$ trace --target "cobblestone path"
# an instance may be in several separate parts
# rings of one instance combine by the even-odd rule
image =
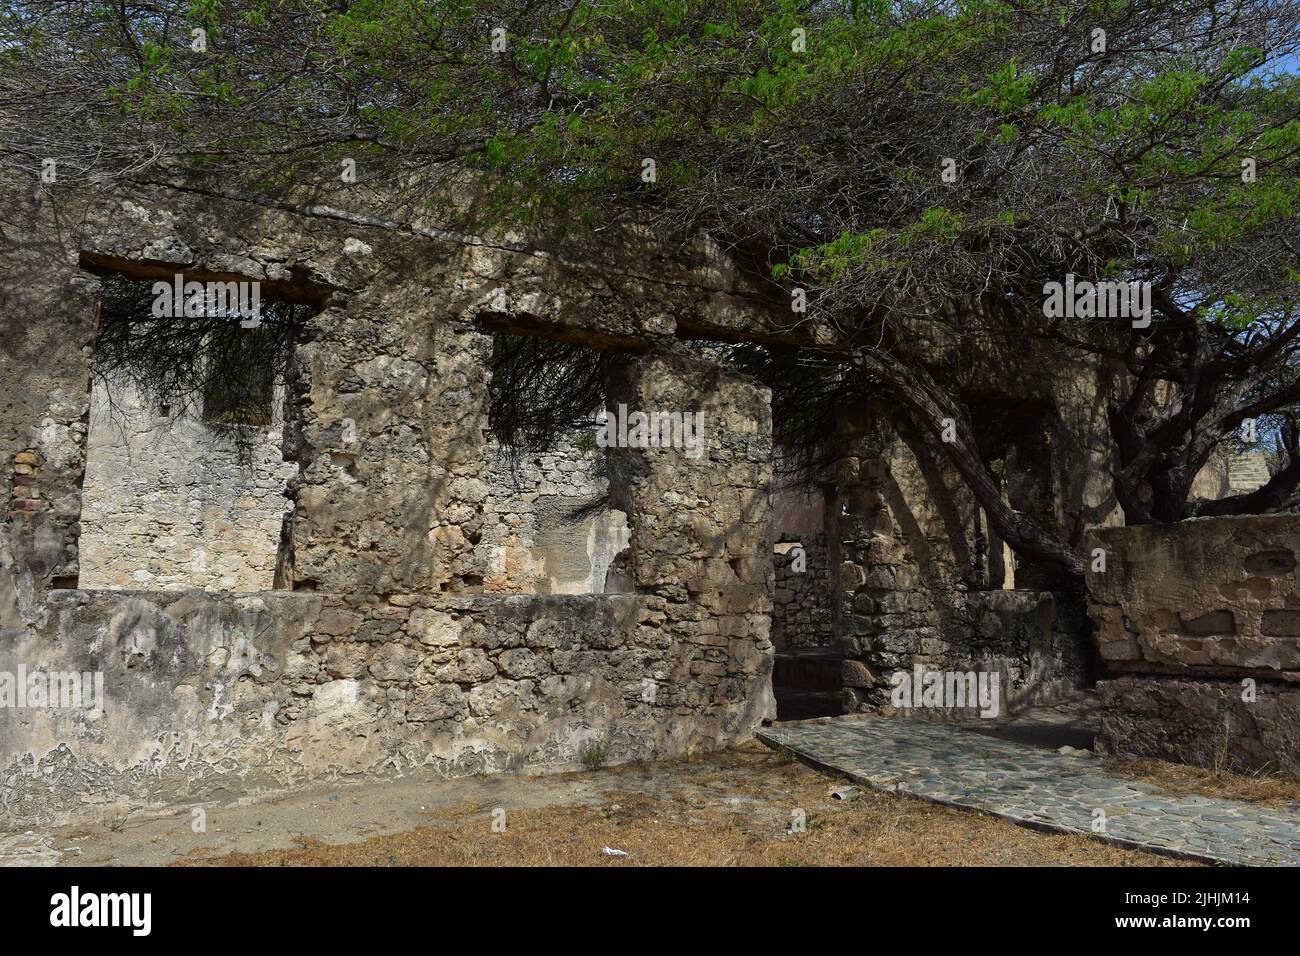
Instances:
[[[769,745],[784,747],[815,764],[844,773],[855,780],[878,789],[894,790],[944,804],[984,811],[1038,828],[1094,835],[1121,844],[1233,864],[1254,865],[1300,865],[1300,806],[1275,808],[1208,797],[1163,795],[1155,785],[1110,776],[1093,754],[1075,755],[987,737],[954,726],[919,720],[847,717],[775,724],[758,734]]]

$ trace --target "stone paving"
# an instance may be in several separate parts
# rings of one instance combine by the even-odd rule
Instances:
[[[1065,753],[983,736],[954,726],[920,720],[843,717],[778,724],[760,731],[760,739],[875,788],[901,792],[948,805],[988,812],[1035,828],[1091,835],[1124,845],[1239,865],[1300,865],[1300,805],[1277,808],[1207,797],[1163,795],[1156,786],[1108,775],[1092,752]]]

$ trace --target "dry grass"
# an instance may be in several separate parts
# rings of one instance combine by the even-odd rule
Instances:
[[[1163,792],[1175,796],[1197,795],[1255,803],[1276,807],[1300,803],[1300,781],[1293,777],[1278,775],[1239,775],[1223,769],[1206,769],[1147,758],[1122,757],[1107,760],[1105,766],[1107,771],[1119,777],[1146,782],[1158,786]]]
[[[828,792],[845,781],[819,773],[756,745],[692,760],[641,767],[620,767],[585,775],[599,795],[593,802],[512,810],[507,806],[506,831],[492,832],[492,807],[468,803],[430,816],[430,826],[350,844],[327,844],[305,836],[292,849],[211,857],[199,853],[178,865],[333,866],[372,865],[428,866],[581,866],[601,865],[758,866],[925,865],[952,866],[1046,865],[1180,865],[1181,861],[1117,847],[1084,837],[1038,833],[989,816],[940,807],[903,797],[867,792],[849,803],[832,799]],[[794,809],[805,811],[806,832],[789,833]],[[604,856],[606,846],[628,851],[628,857]]]

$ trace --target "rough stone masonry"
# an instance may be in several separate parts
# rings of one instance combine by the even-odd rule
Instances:
[[[877,402],[853,411],[817,492],[774,519],[771,394],[685,340],[775,339],[787,314],[708,244],[661,250],[651,231],[631,224],[594,249],[505,235],[469,237],[378,217],[384,198],[363,193],[249,198],[181,178],[169,184],[93,191],[10,191],[0,245],[0,494],[0,697],[7,674],[103,674],[102,707],[0,706],[0,829],[99,815],[107,807],[137,807],[423,767],[454,774],[575,766],[596,743],[614,760],[672,756],[743,741],[772,716],[773,618],[784,646],[833,650],[843,711],[891,714],[888,674],[914,667],[999,673],[1005,709],[1056,698],[1089,681],[1095,662],[1082,600],[1022,560],[1013,564],[944,459]],[[1105,748],[1192,760],[1296,770],[1294,519],[1263,518],[1096,531],[1114,573],[1088,581],[1104,672]],[[99,445],[92,418],[92,377],[102,277],[172,280],[178,272],[192,280],[260,282],[263,297],[305,304],[312,314],[294,347],[279,438],[258,445],[258,495],[243,498],[225,459],[205,457],[169,471]],[[673,447],[605,448],[602,473],[577,446],[526,462],[521,479],[507,475],[487,432],[493,332],[554,338],[618,355],[609,406],[704,415],[705,455]],[[1063,367],[1035,392],[998,397],[1019,419],[987,415],[989,453],[1005,465],[1007,499],[1075,543],[1115,517],[1095,410],[1103,381],[1087,368]],[[775,552],[774,525],[812,556],[801,580]],[[996,379],[998,356],[970,356],[971,388]],[[216,540],[241,549],[245,560],[193,563]],[[1228,701],[1243,678],[1256,681],[1263,706]],[[568,522],[573,506],[595,496],[603,505],[587,524]]]
[[[1095,530],[1088,538],[1094,557],[1088,578],[1095,637],[1111,678],[1097,683],[1104,710],[1098,748],[1242,771],[1300,774],[1300,578],[1295,550],[1300,539],[1300,515],[1209,518],[1171,524]]]
[[[0,446],[6,507],[0,545],[0,671],[103,672],[103,708],[0,708],[0,826],[94,815],[106,803],[132,806],[423,766],[454,774],[576,764],[589,742],[601,740],[614,760],[679,754],[745,739],[771,710],[771,420],[767,389],[683,350],[678,332],[765,326],[765,301],[708,248],[669,255],[635,228],[598,251],[544,248],[514,237],[469,237],[373,222],[360,199],[348,210],[309,201],[248,202],[186,182],[123,192],[16,192],[5,199],[12,223],[2,234]],[[112,271],[139,278],[260,281],[263,295],[307,303],[316,310],[296,348],[284,453],[296,470],[288,485],[279,590],[216,593],[193,590],[97,590],[81,586],[79,549],[99,277]],[[497,573],[489,504],[493,451],[485,436],[492,328],[510,328],[627,353],[618,400],[635,407],[705,414],[707,454],[689,461],[675,448],[619,448],[610,505],[627,517],[626,593],[558,596],[510,594],[484,586]]]

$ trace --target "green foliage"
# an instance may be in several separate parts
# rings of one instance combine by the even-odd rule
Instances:
[[[1011,115],[1021,110],[1028,104],[1035,84],[1033,75],[1018,75],[1014,59],[990,76],[986,85],[975,90],[968,95],[967,99],[970,104],[990,111],[997,115]]]
[[[820,306],[851,311],[862,302],[920,315],[942,301],[996,293],[1020,301],[1051,275],[1164,276],[1215,303],[1231,292],[1275,293],[1295,257],[1286,251],[1300,211],[1300,79],[1284,66],[1300,47],[1294,4],[1266,5],[1247,0],[1030,0],[961,0],[937,5],[855,0],[812,5],[794,0],[543,0],[160,0],[148,8],[104,2],[61,5],[55,17],[0,10],[0,86],[19,107],[4,127],[15,146],[0,156],[12,167],[58,152],[74,170],[135,173],[145,155],[168,158],[266,189],[337,181],[338,159],[355,158],[367,183],[410,196],[409,205],[455,225],[593,231],[638,205],[681,232],[703,228],[751,253],[776,281],[804,282]],[[47,105],[80,82],[96,108],[68,115]],[[198,24],[210,32],[208,53],[191,51],[189,30]],[[18,92],[56,76],[40,106]],[[65,38],[81,53],[71,75],[61,52]],[[460,170],[475,174],[473,201],[465,201]],[[1094,27],[1108,31],[1105,53],[1089,46]],[[961,171],[956,182],[938,179],[946,159]],[[640,178],[647,158],[657,163],[654,183]],[[505,50],[493,49],[493,28],[506,29]],[[1243,182],[1242,161],[1249,158],[1258,175]]]
[[[878,256],[877,252],[887,240],[887,232],[883,229],[877,229],[864,233],[842,233],[832,241],[801,250],[794,255],[789,265],[779,265],[773,269],[774,276],[781,278],[791,274],[793,270],[812,275],[825,275],[832,279],[840,278],[853,268],[888,268],[888,260]]]
[[[580,755],[583,765],[589,770],[597,770],[604,766],[608,758],[608,747],[605,738],[601,737],[589,740],[582,746]]]
[[[820,236],[774,261],[844,279],[855,268],[880,271],[879,248],[945,243],[958,255],[958,233],[984,237],[1010,220],[1027,227],[1043,197],[1011,190],[1032,157],[1054,165],[1073,195],[1140,203],[1163,224],[1140,251],[1181,262],[1259,234],[1296,215],[1297,79],[1260,70],[1270,55],[1252,41],[1153,57],[1137,44],[1155,35],[1172,8],[1110,2],[1014,4],[984,0],[929,6],[859,0],[811,7],[793,0],[630,0],[622,4],[379,0],[334,4],[304,0],[171,0],[176,18],[135,13],[124,27],[114,3],[89,3],[85,19],[71,25],[104,67],[107,97],[123,114],[201,153],[223,121],[221,152],[243,151],[295,167],[290,174],[259,173],[266,183],[300,176],[319,159],[322,140],[329,156],[365,154],[373,165],[460,159],[495,180],[476,210],[483,218],[513,225],[596,225],[609,214],[611,198],[688,206],[733,169],[721,166],[768,144],[776,176],[844,161],[845,136],[879,137],[880,155],[871,140],[846,140],[864,178],[885,175],[897,193],[933,176],[936,152],[916,152],[913,132],[876,121],[872,111],[907,110],[934,119],[937,155],[1004,160],[944,202],[912,205],[856,208]],[[15,17],[0,21],[0,62],[50,55],[48,25]],[[1109,25],[1117,51],[1136,46],[1142,55],[1091,55],[1086,40],[1092,24]],[[1262,171],[1258,189],[1240,189],[1231,174],[1247,150]],[[188,29],[198,24],[209,32],[211,54],[190,51]],[[657,159],[657,183],[640,182],[641,159]],[[508,49],[494,53],[489,29],[508,28]],[[854,97],[863,101],[861,117],[843,115]],[[793,49],[794,30],[805,31],[807,50]],[[928,209],[943,207],[953,216],[940,223]]]
[[[1258,296],[1247,293],[1232,292],[1225,295],[1222,300],[1214,303],[1205,310],[1206,320],[1230,331],[1243,331],[1259,324],[1279,321],[1286,315],[1287,301],[1281,296]]]

